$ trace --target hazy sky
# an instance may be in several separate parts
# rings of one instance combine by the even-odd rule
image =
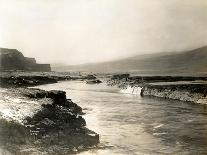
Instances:
[[[164,51],[174,51],[193,48],[205,45],[207,45],[207,0],[0,0],[0,47],[15,48],[21,51],[25,56],[34,57],[40,62],[76,64],[88,62],[93,62],[110,60],[134,55]]]

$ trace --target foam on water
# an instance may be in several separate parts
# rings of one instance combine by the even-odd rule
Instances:
[[[207,97],[204,97],[200,99],[197,101],[197,103],[202,104],[207,104]]]
[[[120,92],[123,93],[127,94],[140,95],[141,93],[142,88],[140,87],[134,86],[136,87],[129,86],[128,85],[126,89],[121,89]]]
[[[159,124],[155,126],[152,128],[156,129],[161,127],[165,124]]]

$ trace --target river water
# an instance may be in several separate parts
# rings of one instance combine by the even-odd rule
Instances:
[[[207,154],[207,109],[205,105],[199,105],[190,103],[154,98],[143,98],[138,95],[128,94],[122,93],[124,92],[115,87],[110,87],[103,83],[96,85],[85,84],[85,82],[77,81],[66,81],[53,84],[38,86],[38,88],[49,90],[57,89],[66,91],[67,97],[72,99],[76,103],[82,107],[87,114],[83,116],[86,120],[88,128],[100,134],[100,147],[87,151],[79,153],[81,155],[127,155],[125,154],[135,155],[178,154],[183,155]]]

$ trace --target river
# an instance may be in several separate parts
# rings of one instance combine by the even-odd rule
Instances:
[[[124,155],[128,154],[133,155],[179,154],[183,155],[205,154],[207,153],[207,109],[205,105],[201,105],[177,101],[154,98],[143,98],[138,95],[128,94],[122,92],[117,88],[108,86],[104,83],[96,85],[85,84],[85,82],[77,81],[66,81],[53,84],[38,86],[38,88],[49,90],[57,89],[66,91],[67,97],[72,99],[76,103],[82,107],[86,113],[84,117],[86,120],[88,128],[100,134],[100,145],[98,148],[79,153],[81,155]]]

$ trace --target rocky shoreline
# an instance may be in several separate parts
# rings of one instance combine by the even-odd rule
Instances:
[[[58,81],[58,77],[38,76],[11,76],[5,77],[1,77],[1,92],[2,100],[1,98],[0,119],[1,119],[0,124],[0,151],[2,149],[12,154],[39,154],[38,151],[44,154],[63,154],[72,153],[94,147],[99,143],[99,135],[96,133],[86,128],[86,122],[82,116],[84,114],[81,107],[69,99],[66,98],[66,93],[63,91],[55,90],[51,91],[47,91],[31,88],[27,88],[28,86],[32,86],[49,83],[54,83]],[[61,77],[61,79],[66,80],[66,78]]]
[[[115,85],[124,90],[126,89],[130,89],[131,93],[134,94],[139,93],[136,95],[147,96],[159,97],[162,98],[171,99],[184,101],[196,103],[207,104],[207,78],[205,77],[182,77],[174,76],[176,77],[170,76],[160,76],[142,77],[140,76],[132,77],[131,78],[129,74],[123,74],[119,75],[115,75],[113,76],[107,81],[108,85]]]
[[[177,100],[190,102],[203,104],[207,104],[207,96],[206,98],[207,90],[207,85],[205,84],[189,84],[187,85],[164,85],[166,86],[160,85],[152,85],[144,86],[142,90],[142,96],[151,96],[164,98]]]
[[[97,77],[92,74],[82,74],[84,75],[79,74],[75,74],[69,75],[69,73],[65,73],[47,72],[1,72],[0,77],[0,87],[4,87],[6,88],[10,87],[14,88],[23,87],[28,87],[40,85],[45,84],[57,83],[58,81],[73,80],[89,81],[93,81],[95,83],[100,83],[101,81],[96,78]]]

